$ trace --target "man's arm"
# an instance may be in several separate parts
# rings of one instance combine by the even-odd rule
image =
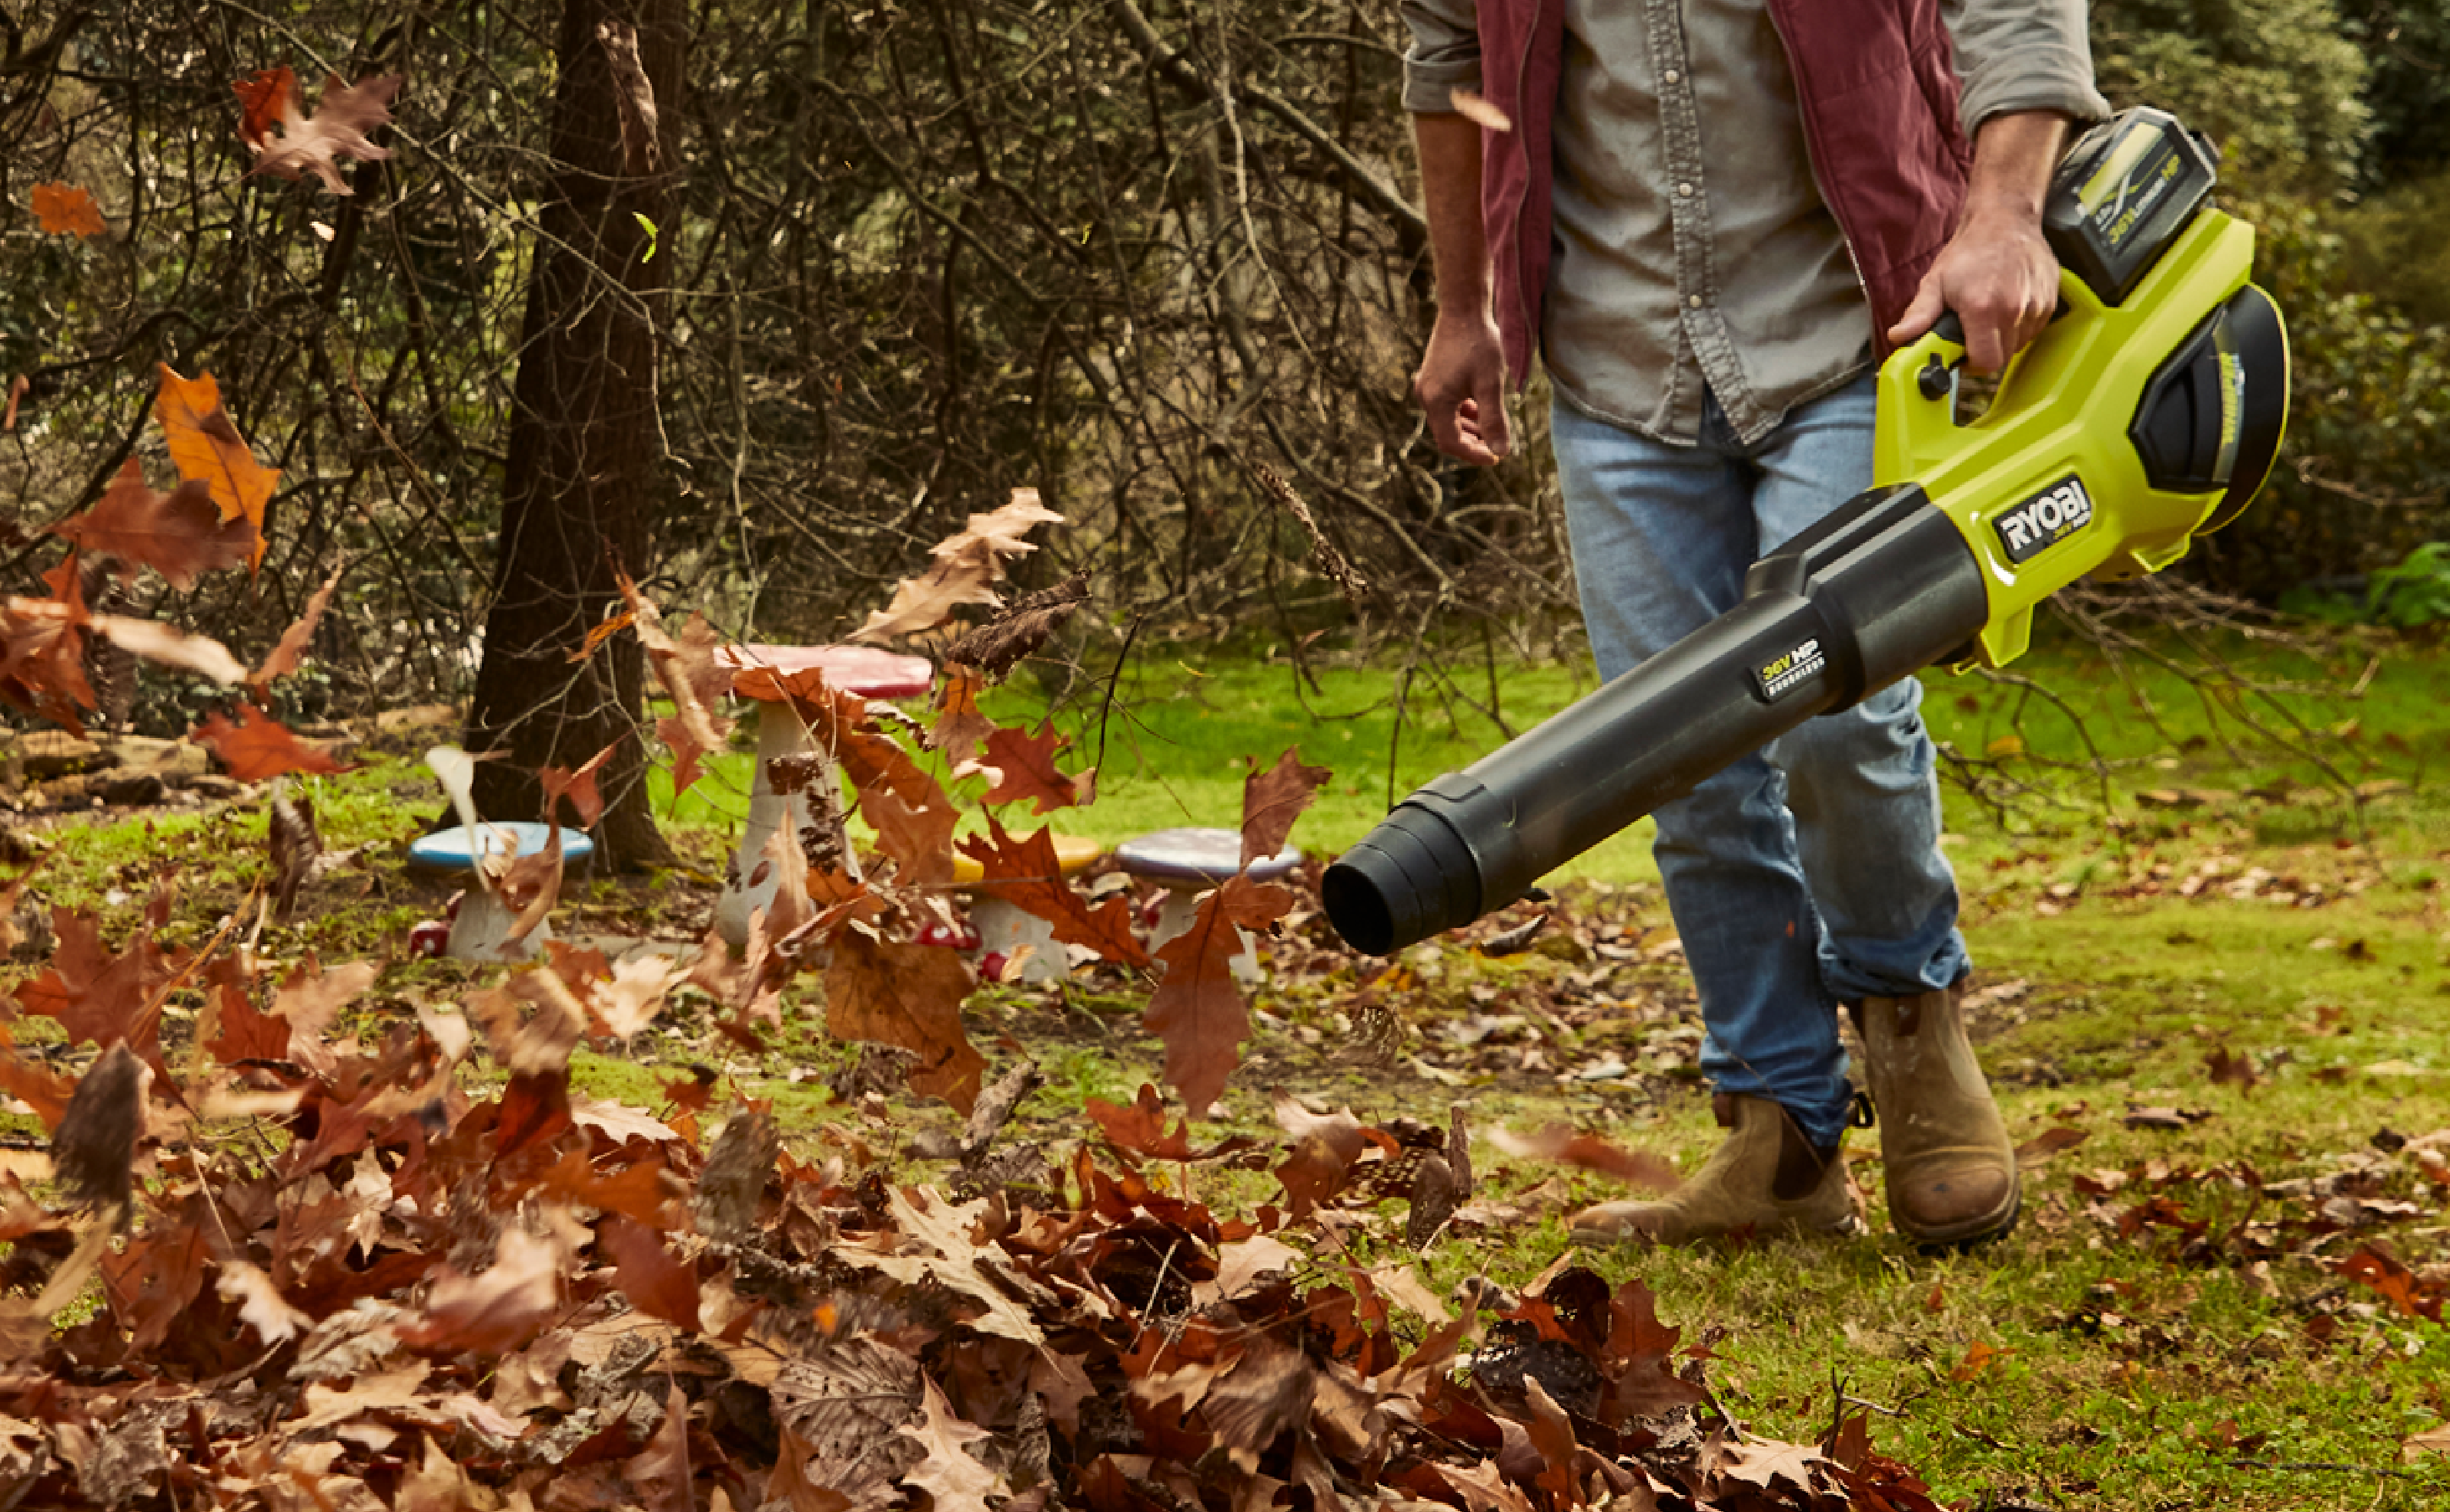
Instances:
[[[1958,228],[1889,338],[1896,343],[1918,338],[1945,309],[1955,309],[1966,326],[1969,362],[1977,373],[1997,369],[2046,324],[2057,298],[2057,266],[2040,233],[2039,213],[2071,121],[2087,124],[2110,113],[2093,83],[2084,0],[1939,0],[1961,76],[1963,122],[1976,147],[1973,174]]]
[[[1412,388],[1425,408],[1434,442],[1442,454],[1476,465],[1491,465],[1508,454],[1509,438],[1504,398],[1506,380],[1502,345],[1491,309],[1491,278],[1481,208],[1482,127],[1460,113],[1413,114],[1435,277],[1437,312],[1434,327]]]
[[[1965,329],[1968,363],[1977,373],[1994,372],[2041,331],[2056,306],[2059,267],[2042,234],[2040,212],[2066,138],[2067,120],[2055,111],[2031,110],[1994,115],[1983,123],[1975,141],[1974,161],[1957,230],[1922,280],[1915,299],[1887,337],[1893,345],[1908,343],[1927,331],[1945,310],[1955,310]]]

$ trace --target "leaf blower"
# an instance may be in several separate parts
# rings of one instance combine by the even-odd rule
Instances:
[[[1873,487],[1752,566],[1740,605],[1483,760],[1420,787],[1325,873],[1321,894],[1330,921],[1354,948],[1380,955],[1472,921],[1519,898],[1539,877],[1788,730],[1932,665],[2001,667],[2027,649],[2034,609],[2077,578],[2117,579],[2163,570],[2244,508],[2267,477],[2284,431],[2289,383],[2285,334],[2275,303],[2249,281],[2253,229],[2209,206],[2216,151],[2164,111],[2136,107],[2094,127],[2076,141],[2053,176],[2043,229],[2062,267],[2059,313],[2007,369],[1986,412],[1960,423],[1956,393],[1964,333],[1953,314],[1880,367]]]

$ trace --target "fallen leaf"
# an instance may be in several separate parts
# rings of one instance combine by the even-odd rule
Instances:
[[[922,1374],[921,1424],[904,1425],[896,1432],[918,1443],[925,1456],[908,1474],[909,1483],[929,1492],[936,1512],[988,1512],[987,1496],[1010,1496],[1011,1486],[966,1450],[965,1445],[989,1440],[994,1437],[985,1430],[954,1416],[935,1382]]]

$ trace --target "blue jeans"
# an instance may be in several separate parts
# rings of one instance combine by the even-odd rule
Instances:
[[[1947,988],[1969,971],[1953,873],[1939,850],[1940,814],[1934,746],[1919,717],[1920,683],[1909,677],[1848,710],[1816,718],[1658,810],[1656,855],[1704,1017],[1703,1070],[1720,1091],[1766,1096],[1787,1107],[1815,1143],[1835,1143],[1844,1128],[1851,1094],[1835,1012],[1838,1002]],[[1707,399],[1698,446],[1660,444],[1555,404],[1552,433],[1586,629],[1602,677],[1613,678],[1738,604],[1747,566],[1870,485],[1876,406],[1871,377],[1798,407],[1760,443],[1740,443],[1714,399]]]

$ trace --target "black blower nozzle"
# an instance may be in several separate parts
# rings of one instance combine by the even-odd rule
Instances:
[[[1542,875],[1811,717],[1844,707],[1962,648],[1987,621],[1984,573],[1955,525],[1915,484],[1870,490],[1752,567],[1741,605],[1462,772],[1445,774],[1415,792],[1324,874],[1321,898],[1332,924],[1353,948],[1380,956],[1472,921],[1517,899]]]

